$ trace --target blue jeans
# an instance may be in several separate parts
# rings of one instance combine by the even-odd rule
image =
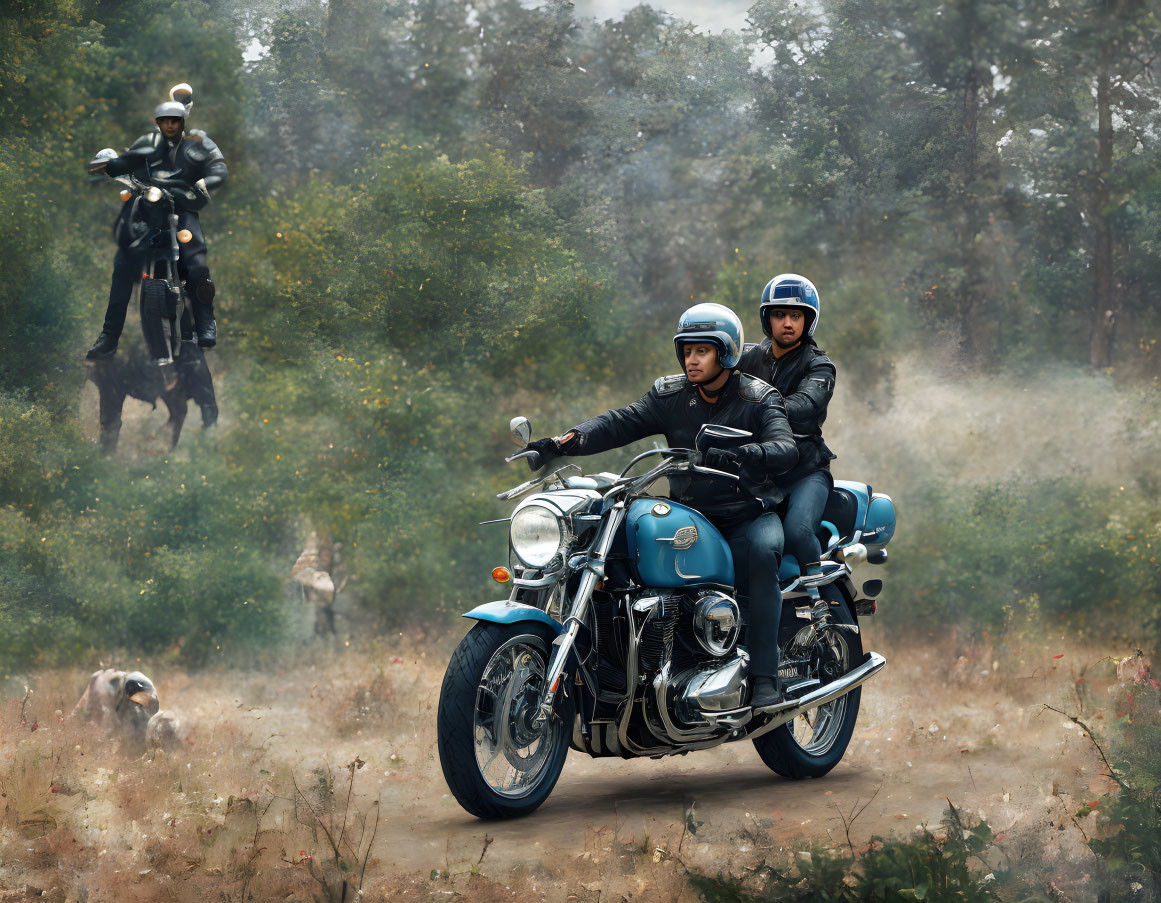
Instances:
[[[832,487],[832,479],[828,471],[816,471],[795,482],[788,490],[785,505],[786,510],[783,520],[786,550],[796,558],[803,574],[808,573],[808,568],[813,567],[816,574],[821,555],[821,545],[816,534]]]
[[[747,630],[747,647],[750,657],[750,673],[756,676],[773,676],[777,674],[779,654],[778,637],[782,606],[782,598],[777,575],[783,553],[784,538],[781,520],[776,513],[765,513],[752,520],[721,530],[730,547],[735,568],[735,589],[739,597],[748,597]]]

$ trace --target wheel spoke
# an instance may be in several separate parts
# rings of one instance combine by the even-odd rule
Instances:
[[[531,637],[516,637],[496,651],[485,667],[480,679],[474,716],[476,724],[475,737],[477,767],[482,777],[497,794],[514,797],[526,795],[537,785],[555,748],[560,728],[555,718],[537,729],[532,717],[542,695],[548,653]]]
[[[819,679],[824,685],[830,682],[832,667],[822,668],[837,664],[839,673],[845,673],[849,666],[849,646],[839,630],[816,631],[808,626],[796,630],[784,647],[781,661],[786,665],[793,663],[802,679]],[[803,713],[788,726],[790,736],[803,751],[812,755],[823,755],[831,748],[840,733],[847,706],[846,697],[840,698]]]

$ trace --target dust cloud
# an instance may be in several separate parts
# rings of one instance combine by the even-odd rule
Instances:
[[[1120,387],[1108,376],[1063,367],[1020,376],[1010,372],[988,375],[952,367],[938,368],[920,356],[904,356],[895,365],[893,395],[885,409],[868,407],[856,386],[842,381],[842,370],[823,435],[839,456],[833,467],[836,477],[865,480],[891,494],[891,488],[927,480],[974,484],[1066,477],[1108,482],[1155,478],[1161,454],[1161,409],[1156,386]]]

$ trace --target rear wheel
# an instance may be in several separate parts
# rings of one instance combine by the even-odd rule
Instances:
[[[573,707],[569,680],[562,678],[552,717],[540,725],[534,720],[544,695],[553,633],[546,625],[526,623],[507,625],[478,622],[453,653],[442,685],[437,719],[439,756],[446,782],[459,803],[472,814],[484,818],[512,817],[531,813],[547,798],[559,777],[567,754]]]
[[[831,702],[814,708],[770,732],[755,739],[754,744],[764,763],[779,775],[794,779],[821,777],[834,768],[845,754],[857,720],[861,696],[861,686]],[[795,616],[792,606],[784,606],[780,647],[782,668],[795,667],[799,676],[795,678],[783,678],[784,682],[813,678],[825,684],[849,671],[863,660],[861,636],[846,601],[835,586],[824,587],[823,597],[839,602],[831,605],[832,626],[820,633]]]

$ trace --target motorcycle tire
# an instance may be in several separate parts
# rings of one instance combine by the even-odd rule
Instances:
[[[763,762],[779,776],[797,780],[822,777],[834,768],[842,758],[850,742],[858,715],[861,697],[861,686],[833,702],[816,708],[754,740],[754,744]],[[860,633],[847,601],[835,586],[823,588],[822,596],[831,602],[831,616],[835,626],[830,631],[832,645],[842,647],[842,661],[844,673],[862,662],[864,657]],[[801,629],[802,621],[796,618],[792,606],[785,605],[783,615],[780,642],[784,662],[788,644]]]
[[[141,283],[141,298],[140,305],[143,332],[150,357],[158,361],[169,360],[172,356],[166,336],[165,325],[169,318],[168,314],[170,295],[168,285],[164,279],[144,278]]]
[[[508,624],[477,622],[455,651],[447,668],[440,695],[437,720],[437,745],[443,774],[450,790],[463,808],[479,818],[508,818],[529,814],[545,801],[559,778],[569,746],[574,707],[571,683],[567,669],[555,699],[553,717],[540,729],[530,721],[542,696],[555,633],[547,625],[527,622]]]

